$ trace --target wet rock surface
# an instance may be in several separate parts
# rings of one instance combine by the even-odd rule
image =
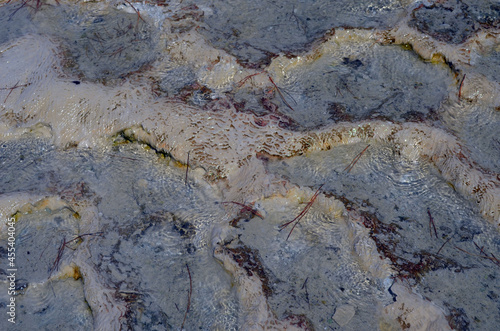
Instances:
[[[209,7],[210,11],[203,17],[203,22],[209,27],[202,32],[214,46],[225,50],[239,59],[240,63],[245,66],[260,68],[267,66],[273,58],[282,53],[292,56],[296,56],[305,51],[313,43],[328,33],[330,29],[340,27],[369,28],[388,28],[397,22],[398,16],[402,14],[404,9],[398,1],[373,1],[369,3],[362,1],[309,2],[297,1],[255,1],[249,4],[244,3],[221,1],[212,1],[204,5]]]
[[[465,41],[478,30],[474,25],[474,21],[469,17],[465,6],[449,7],[442,5],[434,5],[430,7],[423,7],[415,9],[412,14],[412,18],[409,23],[410,27],[413,27],[422,32],[438,40],[453,44],[458,44]]]
[[[151,330],[313,330],[317,329],[370,330],[494,330],[499,323],[500,177],[498,130],[500,121],[499,48],[499,12],[495,1],[255,1],[251,3],[219,1],[71,2],[49,1],[5,1],[0,7],[0,137],[0,288],[9,289],[9,248],[15,247],[13,292],[0,291],[0,310],[5,312],[12,297],[16,299],[16,325],[2,317],[0,329]],[[15,231],[7,230],[12,217]]]

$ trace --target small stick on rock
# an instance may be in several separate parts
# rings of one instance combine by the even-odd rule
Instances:
[[[491,261],[495,264],[500,267],[500,260],[497,258],[492,254],[490,256],[483,252],[485,254],[479,254],[481,255],[471,253],[457,246],[453,246],[457,249],[471,256],[478,257],[485,259],[487,259]]]
[[[50,278],[53,272],[59,268],[59,266],[61,259],[63,255],[64,249],[67,242],[66,241],[64,237],[58,249],[57,257],[56,258],[52,266],[49,270],[49,278]]]
[[[305,289],[305,297],[306,301],[308,304],[309,309],[311,308],[309,298],[307,287],[307,285],[308,277],[307,277],[304,282],[301,289]]]
[[[136,13],[138,17],[137,20],[136,27],[139,22],[139,19],[143,21],[144,23],[145,21],[141,16],[138,10],[127,0],[125,0],[126,3],[131,6],[131,7]]]
[[[367,145],[351,162],[344,170],[345,172],[347,169],[347,173],[349,173],[357,162],[358,162],[361,157],[370,146],[371,145]]]
[[[226,202],[220,202],[223,204],[228,204],[230,203],[238,205],[242,207],[243,207],[243,209],[250,212],[254,215],[259,217],[262,219],[264,219],[264,217],[255,209],[242,203],[237,202],[233,201],[228,201]]]
[[[437,232],[433,217],[432,216],[429,208],[427,208],[427,212],[429,217],[429,228],[431,239],[432,237],[432,233],[434,229],[434,234],[437,240],[438,238]]]
[[[295,227],[300,221],[303,217],[308,211],[311,207],[318,195],[319,195],[320,191],[324,184],[321,184],[311,199],[306,206],[297,217],[296,217],[291,221],[280,225],[279,230],[280,231],[282,230],[292,223],[296,221],[296,222],[289,233],[286,239],[287,241]]]
[[[442,245],[437,252],[436,255],[439,255],[440,252],[445,245],[450,241],[452,237],[451,237],[447,239]]]
[[[81,237],[88,236],[98,235],[102,237],[104,232],[97,232],[95,233],[89,233],[80,235],[66,242],[65,241],[65,246],[69,248],[71,248],[67,246],[67,245],[72,242],[77,240],[82,239],[83,241],[83,238]]]
[[[189,161],[190,151],[188,151],[187,156],[186,168],[185,181],[185,185],[187,186],[188,175],[189,165]]]
[[[286,100],[279,87],[278,87],[270,76],[268,76],[269,79],[272,84],[273,84],[285,105],[293,111],[295,111],[291,106]]]
[[[4,100],[4,102],[5,104],[7,100],[10,95],[13,91],[15,89],[21,87],[26,87],[30,84],[26,84],[18,85],[19,84],[19,80],[13,87],[4,88],[0,88],[0,90],[10,90],[8,94]]]
[[[260,71],[262,72],[255,73],[247,76],[241,80],[236,84],[237,88],[239,88],[243,86],[247,81],[248,80],[255,76],[262,74],[265,71]]]
[[[460,101],[461,97],[461,92],[464,80],[465,80],[466,75],[465,73],[461,81],[459,87],[458,98]]]
[[[188,272],[190,284],[190,286],[188,294],[188,299],[187,306],[183,321],[181,327],[181,329],[182,331],[186,320],[187,315],[190,309],[191,300],[192,290],[192,279],[189,267],[187,263],[186,262],[186,267]]]

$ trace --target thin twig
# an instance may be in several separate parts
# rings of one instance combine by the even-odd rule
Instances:
[[[459,247],[455,246],[453,246],[457,249],[471,256],[478,257],[490,260],[498,266],[500,266],[500,260],[498,260],[492,253],[491,255],[493,256],[486,255],[484,252],[484,255],[480,254],[481,255],[471,253]]]
[[[459,88],[458,98],[460,101],[461,97],[461,92],[464,80],[466,76],[466,75],[465,73],[460,83]]]
[[[451,237],[447,239],[442,245],[437,252],[436,255],[440,255],[439,254],[442,249],[452,238],[453,237]]]
[[[347,172],[349,173],[352,169],[354,166],[365,152],[370,146],[371,145],[368,145],[363,149],[364,150],[360,152],[343,171],[349,170]]]
[[[138,24],[140,18],[144,23],[145,21],[141,16],[139,12],[128,0],[123,0],[127,3],[128,3],[137,14],[138,17],[136,25],[137,24]]]
[[[89,233],[80,235],[66,242],[65,241],[65,245],[67,248],[67,244],[72,243],[70,242],[75,241],[81,239],[83,238],[81,237],[87,236],[98,235],[103,236],[103,233],[105,232],[97,232],[95,233]]]
[[[479,249],[480,253],[483,255],[487,255],[484,251],[484,246],[480,247],[478,245],[474,240],[473,242],[474,244],[477,249]]]
[[[500,259],[499,261],[497,257],[496,259],[496,256],[492,253],[490,253],[492,257],[492,261],[494,261],[496,265],[497,264],[499,267],[500,265]]]
[[[187,186],[188,175],[189,165],[189,161],[190,151],[188,151],[187,156],[186,168],[185,179],[185,185]]]
[[[104,233],[102,232],[96,232],[98,233],[93,233],[83,234],[78,236],[74,238],[69,241],[66,241],[64,237],[59,246],[57,255],[55,260],[52,266],[49,270],[49,278],[50,278],[53,272],[58,270],[64,251],[66,247],[70,248],[66,245],[73,241],[80,239],[84,236],[97,235],[101,235]],[[41,254],[40,257],[42,256]]]
[[[285,228],[292,223],[296,221],[296,222],[289,233],[286,239],[287,240],[288,240],[293,231],[296,226],[311,207],[318,195],[319,195],[320,191],[324,184],[321,184],[311,199],[306,206],[297,217],[296,216],[293,220],[283,224],[279,226],[279,231],[283,230]]]
[[[262,74],[264,71],[256,73],[255,73],[247,76],[241,80],[236,84],[237,88],[239,88],[243,86],[246,82],[248,80],[255,76]]]
[[[124,51],[126,47],[122,46],[119,47],[119,48],[114,51],[110,53],[107,53],[107,56],[108,54],[110,58],[111,58],[117,55],[120,56],[123,51]]]
[[[432,230],[434,230],[434,233],[437,240],[438,238],[437,232],[433,217],[432,216],[429,208],[427,208],[427,212],[429,217],[429,226],[430,236],[432,239]]]
[[[21,9],[24,7],[29,7],[31,8],[36,12],[41,9],[41,8],[45,3],[41,0],[22,0],[21,3],[21,5],[9,16],[9,20]],[[12,0],[8,0],[7,2],[2,5],[6,5],[10,3],[11,1]],[[55,2],[59,5],[60,5],[59,0],[55,0]],[[33,2],[35,3],[34,5],[28,4],[29,2]]]
[[[340,87],[336,87],[336,89],[341,96],[343,97],[343,95],[340,89],[338,88]],[[337,97],[337,94],[336,95]]]
[[[293,111],[295,111],[286,100],[281,91],[279,87],[278,87],[270,76],[268,76],[269,79],[276,89],[282,100],[286,105],[287,106]]]
[[[307,277],[304,282],[301,289],[305,289],[305,295],[306,301],[308,304],[309,310],[310,308],[310,303],[308,294],[307,285],[308,277]]]
[[[24,87],[28,86],[28,84],[18,85],[19,84],[19,80],[13,87],[7,88],[0,88],[0,90],[10,90],[10,91],[4,100],[4,102],[5,104],[7,100],[10,95],[13,91],[15,89],[20,87]]]
[[[223,204],[228,204],[230,203],[238,205],[242,207],[246,210],[250,212],[254,215],[260,217],[261,219],[265,218],[255,209],[253,209],[253,208],[242,203],[237,202],[233,201],[228,201],[226,202],[220,202]]]
[[[192,290],[192,279],[189,267],[187,263],[186,262],[186,267],[188,272],[190,284],[190,286],[188,294],[188,299],[187,306],[183,321],[181,326],[181,330],[183,329],[186,319],[188,313],[190,309],[191,300]]]
[[[49,278],[50,278],[53,272],[59,268],[60,261],[62,257],[66,243],[65,239],[64,237],[58,249],[57,257],[56,258],[52,266],[49,270]]]
[[[484,246],[480,247],[473,241],[473,242],[477,249],[479,249],[480,252],[482,257],[488,259],[489,259],[499,266],[500,266],[500,262],[493,253],[490,253],[491,257],[484,251]]]
[[[41,253],[39,259],[40,257],[40,260],[43,255],[45,251],[49,246],[51,244],[50,241]]]

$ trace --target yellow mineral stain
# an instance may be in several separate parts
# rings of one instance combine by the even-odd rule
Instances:
[[[431,63],[436,64],[445,64],[445,58],[442,54],[438,53],[434,53],[431,58],[430,61]]]
[[[64,266],[62,269],[58,278],[61,279],[73,278],[74,280],[78,280],[83,277],[82,276],[80,270],[78,266],[72,263],[72,264]]]

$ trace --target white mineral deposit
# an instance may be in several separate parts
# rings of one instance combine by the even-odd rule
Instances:
[[[268,0],[155,0],[139,1],[0,0],[0,330],[498,330],[500,318],[500,8],[497,0],[340,0],[336,1]]]

